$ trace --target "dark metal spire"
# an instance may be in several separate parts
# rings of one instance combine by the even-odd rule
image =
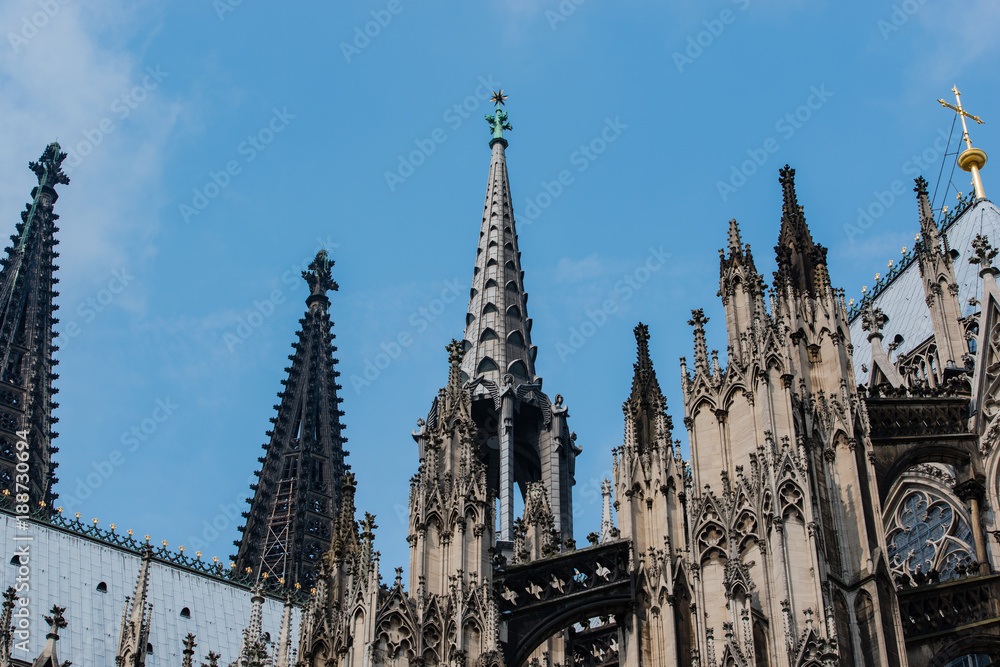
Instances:
[[[274,429],[267,433],[271,441],[263,447],[268,453],[259,459],[262,464],[257,483],[251,487],[255,492],[241,540],[236,542],[240,552],[234,559],[240,572],[248,570],[256,576],[285,581],[286,587],[298,583],[307,589],[313,583],[320,557],[329,548],[342,498],[342,480],[349,467],[345,462],[344,438],[338,390],[334,338],[328,310],[330,302],[326,292],[339,289],[331,275],[332,259],[322,250],[302,275],[311,290],[306,302],[308,307],[295,343],[284,391],[278,394],[277,416],[272,418]]]
[[[52,210],[58,196],[54,186],[70,183],[60,166],[66,157],[56,142],[48,145],[38,161],[29,163],[39,182],[31,192],[32,200],[26,207],[11,239],[13,245],[7,248],[0,272],[0,490],[23,493],[23,486],[16,486],[16,453],[26,447],[29,456],[27,492],[32,510],[43,504],[51,509],[55,495],[53,491],[55,464],[50,457],[58,450],[50,445],[57,434],[50,429],[59,420],[51,415],[58,404],[52,401],[54,380],[59,376],[52,371],[58,361],[51,357],[58,348],[53,344],[57,334],[53,329],[58,320],[54,317],[56,290],[55,239],[57,215]]]

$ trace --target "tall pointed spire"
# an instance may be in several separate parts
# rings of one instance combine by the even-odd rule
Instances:
[[[333,531],[341,499],[341,479],[349,468],[345,461],[343,429],[338,391],[334,339],[327,292],[339,289],[331,274],[332,260],[321,250],[302,276],[309,286],[306,315],[300,321],[301,327],[285,380],[272,431],[267,431],[271,441],[263,447],[268,453],[258,460],[263,464],[256,483],[251,487],[255,492],[241,540],[236,542],[239,552],[235,559],[237,568],[261,576],[309,587],[315,579],[315,564],[328,547]]]
[[[57,435],[51,428],[59,420],[51,415],[58,404],[53,401],[53,381],[59,377],[52,370],[58,362],[51,357],[58,347],[54,345],[57,304],[52,303],[58,293],[53,289],[58,282],[55,273],[57,218],[53,206],[58,197],[54,186],[70,183],[60,167],[66,156],[56,142],[48,145],[39,160],[28,165],[39,181],[13,235],[0,271],[0,391],[5,397],[0,413],[0,490],[9,489],[13,494],[17,459],[13,456],[17,442],[28,441],[28,494],[32,509],[43,503],[50,509],[56,496],[53,492],[55,464],[50,457],[57,450],[50,445]]]
[[[149,569],[153,551],[148,545],[144,548],[135,590],[131,599],[126,598],[126,605],[123,615],[116,661],[116,667],[144,667],[146,658],[152,603],[147,604]]]
[[[775,273],[775,290],[783,291],[789,285],[795,292],[813,294],[822,289],[822,273],[817,270],[826,264],[826,248],[814,243],[807,225],[802,207],[798,204],[795,189],[795,170],[786,165],[779,172],[779,181],[782,187],[783,195],[782,217],[778,243],[775,249],[778,269]]]
[[[536,381],[534,363],[537,350],[530,342],[531,323],[526,310],[527,296],[524,287],[505,154],[508,143],[503,137],[503,129],[511,130],[506,112],[499,108],[504,97],[501,91],[494,96],[498,108],[487,120],[494,134],[490,142],[492,155],[466,326],[464,344],[468,352],[462,363],[462,370],[467,378],[482,376],[500,385],[504,375],[510,374],[516,383]]]

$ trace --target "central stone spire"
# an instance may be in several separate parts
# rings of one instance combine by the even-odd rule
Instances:
[[[441,448],[443,424],[456,429],[455,410],[471,420],[472,451],[483,467],[491,516],[483,522],[495,525],[495,550],[512,557],[517,514],[531,485],[542,483],[559,539],[554,544],[556,549],[572,544],[573,526],[572,497],[576,457],[581,450],[567,424],[568,411],[560,395],[550,401],[535,370],[536,349],[531,343],[531,322],[526,313],[527,295],[524,288],[505,154],[508,143],[503,132],[513,129],[501,107],[506,97],[501,90],[492,96],[497,109],[486,118],[491,131],[491,163],[463,341],[449,348],[451,364],[448,387],[440,392],[426,418],[413,434],[420,447],[421,480],[429,480],[454,468],[461,468],[465,450],[460,438]],[[411,518],[423,511],[411,501]],[[423,571],[418,558],[410,574]]]
[[[511,130],[512,126],[506,121],[507,113],[499,108],[505,98],[501,90],[493,96],[497,106],[495,114],[486,117],[493,133],[490,143],[492,155],[466,324],[464,344],[467,352],[461,365],[466,379],[482,376],[502,386],[504,376],[509,374],[515,383],[536,381],[534,362],[537,350],[530,342],[531,323],[526,310],[527,296],[524,287],[505,156],[507,141],[503,136],[503,130]]]

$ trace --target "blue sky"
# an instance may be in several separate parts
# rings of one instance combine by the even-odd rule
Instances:
[[[235,501],[241,511],[304,306],[305,283],[295,277],[320,246],[332,250],[340,292],[332,296],[351,462],[359,480],[358,508],[376,513],[383,571],[407,564],[406,501],[417,452],[409,434],[447,376],[446,343],[462,333],[489,162],[486,89],[501,85],[510,96],[509,166],[540,373],[550,394],[563,393],[583,451],[577,466],[577,539],[600,525],[599,486],[623,433],[621,405],[630,388],[636,322],[649,323],[654,361],[682,442],[678,357],[691,355],[690,309],[706,308],[710,347],[726,350],[716,264],[730,218],[737,217],[763,274],[770,276],[780,213],[779,166],[795,166],[799,196],[816,241],[828,246],[831,278],[853,297],[911,243],[917,222],[911,179],[922,172],[934,186],[943,157],[938,136],[951,130],[953,116],[934,102],[958,83],[967,107],[988,122],[973,129],[973,141],[988,152],[1000,151],[997,50],[1000,8],[989,0],[880,2],[506,0],[441,6],[419,0],[385,0],[281,6],[223,0],[193,2],[9,0],[0,7],[0,216],[11,230],[34,182],[26,166],[54,138],[70,151],[71,185],[60,187],[60,269],[59,491],[68,510],[222,558],[232,553],[238,522],[229,518]],[[413,340],[383,368],[368,367],[403,333]],[[123,444],[123,434],[169,412],[144,440]],[[1000,187],[989,164],[983,172],[988,197]],[[956,189],[968,192],[968,179],[956,172]]]

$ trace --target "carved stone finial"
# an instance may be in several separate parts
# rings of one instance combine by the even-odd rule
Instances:
[[[887,323],[889,319],[879,307],[873,307],[869,301],[862,312],[862,326],[863,330],[875,333],[881,331]]]
[[[972,241],[971,244],[975,252],[975,256],[969,258],[969,263],[980,265],[982,269],[988,269],[992,268],[992,260],[998,255],[998,250],[992,247],[988,239],[983,234],[977,234]]]

